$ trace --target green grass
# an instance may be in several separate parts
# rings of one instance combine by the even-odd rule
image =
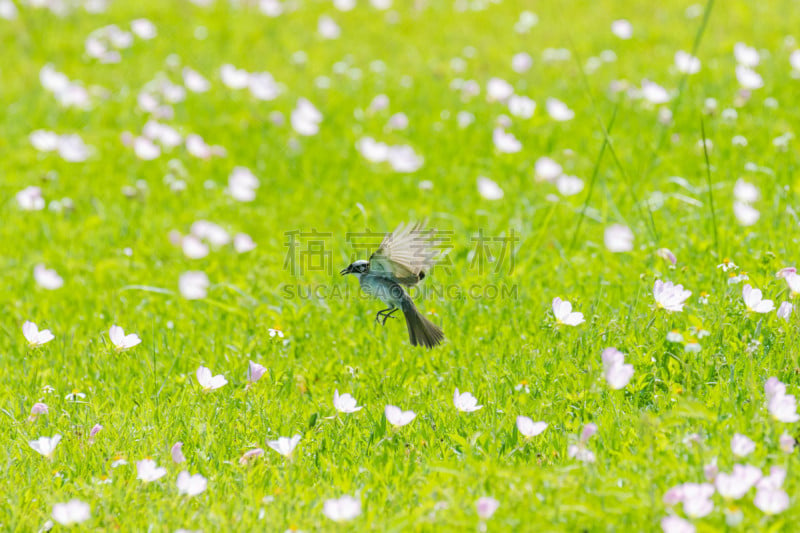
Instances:
[[[328,2],[296,1],[297,9],[275,18],[219,0],[211,7],[151,1],[113,3],[105,14],[73,11],[63,17],[21,5],[17,20],[0,20],[0,192],[0,294],[4,303],[0,340],[0,530],[36,531],[50,518],[53,504],[77,498],[92,506],[86,530],[320,531],[445,531],[478,529],[475,500],[490,495],[501,503],[487,530],[654,531],[668,511],[661,497],[674,484],[703,481],[703,466],[715,459],[725,472],[736,462],[786,467],[790,508],[768,517],[753,505],[754,489],[735,503],[745,514],[740,530],[791,531],[800,516],[797,454],[780,452],[777,437],[796,428],[773,420],[764,406],[764,380],[775,375],[795,394],[800,383],[798,319],[746,313],[740,291],[716,265],[729,256],[776,305],[791,296],[774,273],[798,261],[798,141],[781,151],[772,140],[797,128],[800,81],[790,75],[788,36],[797,34],[795,1],[716,3],[696,49],[703,69],[684,80],[672,64],[676,50],[691,51],[703,19],[683,14],[691,2],[638,2],[490,3],[486,11],[457,13],[451,1],[400,1],[388,15],[359,0],[356,9],[342,14]],[[447,268],[435,269],[426,286],[460,288],[418,299],[417,305],[445,330],[446,343],[431,351],[410,347],[401,318],[380,327],[372,319],[382,303],[359,296],[356,280],[337,275],[355,256],[347,232],[391,231],[399,222],[427,218],[430,226],[453,232]],[[148,117],[135,104],[141,87],[161,74],[179,84],[181,67],[190,66],[212,81],[209,93],[189,93],[165,123],[226,148],[228,157],[200,160],[178,146],[152,161],[141,161],[120,140],[123,130],[139,134]],[[486,101],[486,80],[500,76],[538,103],[535,115],[508,128],[524,145],[517,154],[496,153],[491,132],[505,105]],[[198,260],[187,259],[167,236],[203,219],[252,236],[258,248],[238,255],[229,244]],[[153,20],[159,35],[149,42],[136,38],[118,64],[100,64],[83,53],[88,33],[113,22],[124,29],[138,16]],[[297,275],[285,269],[287,231],[327,231],[327,268]],[[420,170],[405,175],[366,161],[355,149],[357,139],[367,135],[391,144],[410,144],[425,160]],[[721,118],[739,93],[732,47],[739,40],[765,51],[757,68],[766,85],[739,107],[736,121]],[[38,79],[46,63],[85,85],[108,89],[88,110],[61,107]],[[223,85],[217,72],[223,63],[274,74],[284,93],[269,103]],[[27,136],[36,129],[80,134],[94,152],[85,163],[72,163],[34,149]],[[513,270],[475,267],[475,235],[506,236],[512,229],[519,235]],[[673,91],[673,123],[659,124],[659,108],[608,90],[614,79],[636,85],[647,78]],[[533,165],[540,156],[552,156],[587,185],[579,195],[561,198],[553,184],[534,181]],[[759,222],[742,228],[733,213],[733,185],[740,177],[760,187]],[[657,278],[681,283],[694,293],[681,314],[655,310],[651,287]],[[602,378],[601,351],[613,345],[636,370],[627,388],[613,392]],[[238,203],[223,192],[231,169],[246,165],[261,180],[255,202]],[[309,99],[324,116],[317,136],[296,136],[287,120],[299,96]],[[71,198],[72,211],[23,211],[13,197],[30,185],[40,186],[47,201]],[[347,494],[361,499],[362,515],[340,526],[322,515],[323,501]],[[603,230],[613,223],[627,224],[636,236],[633,251],[614,255],[603,246]],[[188,270],[203,270],[212,282],[206,299],[182,299],[177,278]],[[587,322],[575,328],[555,327],[549,303],[557,296],[571,301]],[[590,421],[600,428],[588,444],[597,461],[588,465],[567,457],[567,449]],[[183,469],[206,476],[209,489],[192,498],[179,495],[174,480]],[[27,319],[53,331],[55,341],[30,349],[20,329]],[[201,364],[227,376],[227,386],[204,394],[193,376]],[[137,480],[135,462],[147,457],[168,468],[167,476],[147,485]],[[139,346],[117,353],[107,338],[114,323],[143,338]],[[708,331],[697,354],[665,339],[672,329],[690,336],[692,327]],[[388,428],[383,412],[387,403],[417,412],[417,419],[401,429]],[[717,493],[713,513],[694,522],[700,532],[724,529],[726,504]],[[552,95],[576,111],[576,119],[559,124],[546,115],[545,100]],[[268,448],[265,441],[300,433],[303,438],[289,461]],[[545,433],[526,441],[514,427],[518,414],[549,423]],[[58,271],[64,287],[45,291],[32,278],[38,262]],[[27,441],[57,433],[64,436],[50,461],[33,451]],[[733,458],[729,441],[736,432],[752,437],[758,448],[746,460]],[[475,394],[484,409],[460,414],[451,403],[454,388]],[[338,415],[332,405],[333,390],[352,393],[364,410]],[[501,201],[484,200],[475,186],[478,175],[492,178],[506,193]],[[322,40],[315,29],[321,14],[332,16],[343,30],[339,40]],[[449,86],[454,77],[478,80],[483,92],[468,101]],[[539,15],[539,24],[523,35],[512,30],[525,6]],[[534,66],[522,75],[511,70],[511,57],[522,50],[534,56]],[[618,59],[583,75],[585,61],[610,48]],[[609,31],[618,17],[631,20],[635,37],[623,42]],[[383,132],[389,115],[403,111],[411,123],[405,131]],[[502,298],[471,297],[472,286],[514,288]],[[248,359],[268,367],[265,376],[246,391]],[[541,54],[548,47],[573,49],[570,61],[545,62]],[[237,459],[254,447],[265,448],[265,456],[244,467]],[[387,111],[363,112],[381,92],[390,98]],[[164,181],[169,172],[185,180],[186,190],[176,194]],[[168,450],[180,440],[188,463],[173,464]],[[358,78],[333,72],[336,61],[361,70]],[[675,269],[655,254],[665,246],[679,258]],[[36,401],[47,403],[50,413],[26,420]],[[455,113],[473,112],[476,122],[461,130]],[[706,98],[718,100],[717,113],[702,115]],[[453,57],[466,57],[466,71],[453,72]],[[701,117],[712,150],[702,153]],[[314,86],[319,75],[331,77],[330,90]],[[308,62],[293,64],[290,54],[303,50]],[[682,442],[692,432],[703,436],[700,445]],[[64,399],[74,389],[87,395],[78,402]],[[286,342],[268,335],[269,327],[283,330]],[[89,445],[88,433],[96,423],[104,427]],[[285,125],[270,122],[272,111],[283,113]],[[324,297],[297,297],[320,286]],[[732,145],[734,135],[747,137],[746,148]],[[139,187],[133,199],[122,194],[125,186]],[[375,59],[386,63],[384,73],[370,68]],[[111,468],[118,455],[130,464]]]

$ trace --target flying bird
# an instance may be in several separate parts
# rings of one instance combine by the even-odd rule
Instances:
[[[400,224],[392,233],[386,235],[377,251],[372,254],[369,260],[357,260],[341,271],[340,275],[353,274],[357,276],[362,290],[368,294],[379,299],[388,307],[377,312],[375,319],[383,325],[398,309],[402,310],[406,320],[410,343],[415,346],[420,345],[431,348],[441,343],[445,339],[442,330],[421,314],[404,288],[414,286],[425,278],[426,274],[434,264],[438,253],[434,248],[434,230],[423,230],[423,223]]]

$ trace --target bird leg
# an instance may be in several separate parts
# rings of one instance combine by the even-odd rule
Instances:
[[[391,315],[398,310],[397,306],[392,308],[389,308],[378,311],[375,318],[376,322],[381,322],[381,325],[385,325],[387,319],[391,317],[392,318],[397,318]],[[383,317],[383,321],[379,320]]]

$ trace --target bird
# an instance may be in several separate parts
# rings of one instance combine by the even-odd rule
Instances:
[[[423,230],[424,222],[401,224],[391,233],[386,235],[377,250],[370,256],[369,260],[357,260],[341,271],[341,275],[353,274],[358,278],[362,291],[380,300],[388,307],[377,312],[375,320],[383,325],[398,309],[402,311],[405,317],[410,343],[414,346],[420,345],[430,349],[442,343],[444,339],[444,332],[421,314],[404,288],[414,286],[424,279],[435,263],[438,252],[434,248],[434,230]]]

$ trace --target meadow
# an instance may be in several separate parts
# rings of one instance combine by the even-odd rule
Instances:
[[[0,531],[92,530],[151,531],[792,531],[800,518],[797,393],[799,384],[798,249],[800,38],[797,0],[694,2],[450,0],[139,0],[0,0],[0,290],[5,309],[0,320]],[[412,294],[421,312],[444,330],[446,341],[431,350],[410,345],[403,319],[374,322],[382,303],[361,294],[356,280],[338,271],[373,252],[387,231],[420,219],[441,236],[439,263]]]

